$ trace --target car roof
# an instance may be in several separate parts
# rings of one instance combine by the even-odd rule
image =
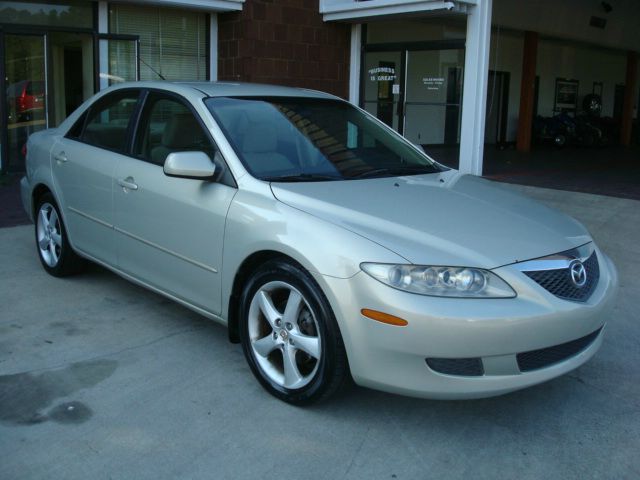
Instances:
[[[277,85],[221,81],[201,82],[144,81],[137,81],[133,82],[118,82],[106,89],[102,90],[96,95],[96,99],[111,92],[123,89],[157,89],[177,93],[193,99],[207,97],[289,97],[343,100],[339,97],[315,90]]]
[[[285,96],[334,99],[338,97],[323,92],[307,89],[284,86],[253,83],[233,82],[218,82],[214,81],[208,82],[168,82],[145,82],[145,84],[155,83],[158,88],[167,88],[167,84],[173,84],[177,86],[190,87],[210,97],[225,96],[258,96],[262,97],[275,96]]]

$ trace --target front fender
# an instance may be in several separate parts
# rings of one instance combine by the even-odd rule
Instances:
[[[405,263],[404,259],[388,249],[364,237],[287,205],[275,199],[266,183],[267,188],[260,191],[239,190],[229,209],[225,231],[222,276],[222,284],[223,314],[228,312],[229,302],[235,277],[245,259],[260,251],[274,251],[292,258],[312,274],[340,278],[350,278],[360,271],[359,264],[364,261],[371,261],[385,263]]]

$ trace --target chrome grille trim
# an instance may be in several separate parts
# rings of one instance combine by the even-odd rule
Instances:
[[[591,257],[595,250],[593,242],[588,243],[573,249],[555,254],[514,264],[514,267],[523,272],[541,271],[567,269],[573,260],[578,259],[584,263]]]
[[[600,274],[598,256],[591,242],[589,249],[579,248],[553,255],[552,260],[548,257],[521,263],[519,268],[522,272],[537,283],[543,288],[554,295],[562,299],[580,302],[586,302],[594,291],[598,283]],[[570,270],[571,263],[577,259],[582,261],[586,274],[586,283],[582,286],[577,286],[572,280]],[[592,251],[586,259],[583,254]],[[554,268],[539,268],[542,266],[552,267]],[[521,268],[524,263],[526,269]]]

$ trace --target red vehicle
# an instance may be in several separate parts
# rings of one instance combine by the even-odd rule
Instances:
[[[7,89],[7,98],[9,106],[10,119],[19,122],[29,121],[42,118],[44,117],[45,99],[45,86],[44,81],[25,80],[12,84]]]

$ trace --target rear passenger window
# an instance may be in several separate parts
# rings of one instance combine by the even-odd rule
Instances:
[[[175,99],[155,94],[150,96],[147,100],[134,149],[135,154],[154,164],[163,165],[169,153],[185,151],[201,151],[205,153],[212,159],[214,158],[214,147],[196,117],[186,105]]]
[[[127,132],[129,123],[137,104],[139,92],[134,91],[127,92],[117,92],[110,95],[92,107],[82,135],[81,140],[92,145],[122,152],[126,152]]]

